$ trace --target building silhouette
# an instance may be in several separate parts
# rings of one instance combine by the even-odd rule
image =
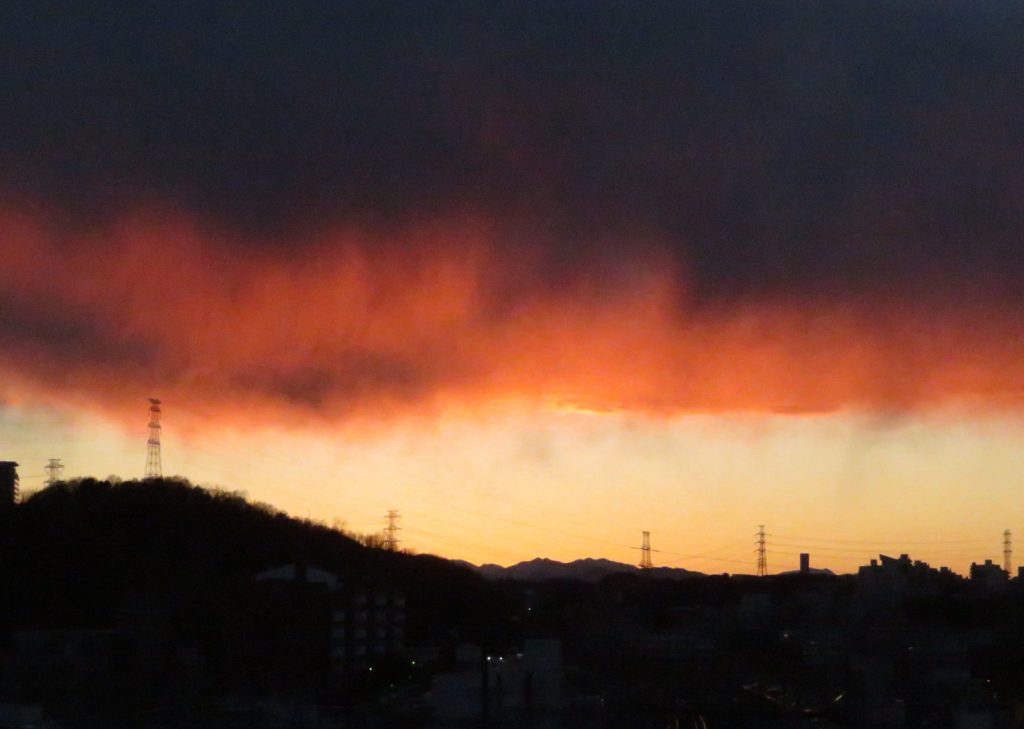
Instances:
[[[997,591],[1005,589],[1009,579],[1009,575],[1000,565],[996,564],[990,559],[986,559],[983,564],[972,563],[970,567],[970,577],[971,583],[989,591]]]
[[[301,564],[288,564],[264,571],[255,576],[255,581],[263,587],[264,608],[271,605],[275,596],[282,598],[274,603],[276,612],[263,609],[262,614],[274,617],[262,630],[267,630],[275,626],[286,626],[281,641],[294,647],[306,641],[306,654],[316,656],[326,680],[341,680],[344,675],[373,669],[374,664],[405,654],[405,595],[403,590],[387,584],[344,583],[332,572]]]
[[[16,503],[18,498],[19,478],[17,472],[18,463],[11,461],[0,461],[0,509],[10,508]]]

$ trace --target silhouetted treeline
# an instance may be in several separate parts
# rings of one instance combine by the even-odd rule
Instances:
[[[105,630],[117,632],[99,641],[110,655],[96,659],[98,684],[78,687],[78,696],[54,696],[47,685],[18,687],[18,699],[67,705],[67,714],[105,706],[138,712],[148,706],[181,705],[218,692],[317,692],[328,639],[318,634],[305,650],[301,625],[275,625],[266,590],[253,578],[263,570],[289,564],[307,566],[337,574],[344,589],[365,590],[384,585],[405,595],[407,645],[429,641],[440,646],[508,634],[504,597],[478,574],[442,559],[366,547],[338,529],[291,517],[234,493],[197,487],[182,479],[128,481],[83,479],[58,483],[30,496],[0,520],[0,653],[25,654],[12,640],[47,639],[70,630],[89,636]],[[303,623],[301,604],[296,606],[289,623]],[[121,656],[118,630],[130,636]],[[277,650],[273,632],[283,631]]]
[[[0,587],[6,596],[7,618],[43,626],[93,625],[113,616],[127,594],[185,600],[212,590],[220,591],[233,582],[249,582],[257,572],[284,563],[304,563],[334,572],[344,581],[363,584],[388,580],[404,587],[416,611],[410,615],[412,631],[458,629],[473,632],[485,627],[486,616],[497,612],[496,593],[482,578],[441,558],[367,548],[340,531],[310,521],[293,518],[266,505],[251,503],[237,493],[201,488],[181,479],[112,482],[88,478],[59,483],[32,495],[16,508],[3,525]]]

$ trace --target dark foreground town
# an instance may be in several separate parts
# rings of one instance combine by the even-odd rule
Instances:
[[[836,576],[809,568],[767,577],[626,571],[577,579],[488,579],[465,565],[364,546],[338,530],[288,517],[229,493],[201,489],[179,480],[81,481],[54,485],[0,509],[0,727],[319,727],[551,727],[728,729],[810,727],[998,729],[1024,726],[1024,581],[989,563],[977,564],[968,578],[901,556],[882,556],[853,575]]]

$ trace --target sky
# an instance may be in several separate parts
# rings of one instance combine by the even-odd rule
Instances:
[[[20,462],[24,489],[40,488],[47,458],[62,457],[68,476],[142,476],[149,396],[164,400],[163,472],[234,490],[292,513],[366,533],[381,529],[386,509],[400,510],[403,547],[481,563],[593,556],[635,562],[642,529],[651,532],[655,563],[716,572],[752,572],[754,531],[767,524],[771,571],[795,568],[799,551],[811,551],[813,564],[847,572],[883,550],[965,570],[973,560],[1001,559],[1003,529],[1024,533],[1020,499],[1024,346],[1024,45],[1024,8],[1003,2],[893,3],[607,2],[336,2],[8,4],[0,17],[0,457]]]

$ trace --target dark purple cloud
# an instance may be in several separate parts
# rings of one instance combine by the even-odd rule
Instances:
[[[1012,290],[1024,266],[1020,249],[1024,115],[1024,9],[1010,3],[752,3],[748,2],[446,2],[325,2],[8,4],[0,21],[4,73],[0,79],[0,187],[10,199],[52,202],[86,222],[155,200],[271,241],[298,227],[339,220],[381,226],[465,210],[544,231],[551,249],[549,265],[557,276],[596,257],[632,256],[631,240],[658,237],[690,265],[697,288],[707,297],[757,295],[782,290],[831,295],[885,286],[900,287],[923,271],[958,285],[981,277]]]
[[[288,407],[330,411],[563,396],[586,405],[666,412],[689,409],[826,409],[854,404],[893,408],[955,399],[1016,402],[1024,270],[1024,7],[1008,3],[398,2],[8,3],[0,13],[0,286],[0,368],[44,387],[136,398],[154,382],[210,408],[242,395]]]

